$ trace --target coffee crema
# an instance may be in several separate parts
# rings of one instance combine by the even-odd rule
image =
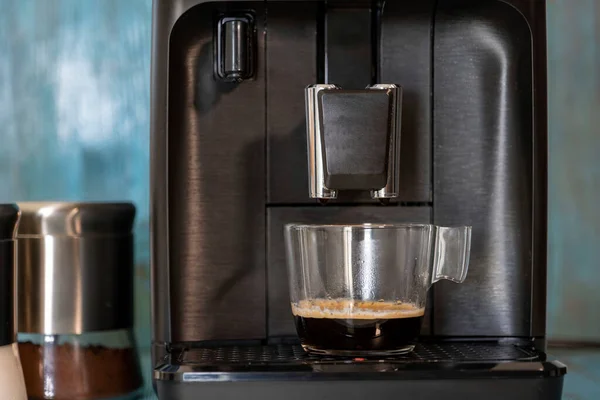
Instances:
[[[400,353],[412,350],[414,340],[419,334],[425,309],[410,303],[385,301],[371,301],[344,299],[307,299],[292,304],[292,310],[299,335],[303,346],[306,350],[317,353],[348,355],[353,354],[362,355],[370,352],[379,353]]]

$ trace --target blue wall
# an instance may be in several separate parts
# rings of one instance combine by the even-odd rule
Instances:
[[[600,341],[600,89],[600,0],[549,0],[548,8],[549,76],[549,155],[549,228],[548,331],[552,338],[564,340]]]
[[[149,327],[148,210],[150,40],[151,36],[151,0],[0,0],[0,201],[55,199],[60,200],[131,200],[138,208],[136,232],[136,333],[146,358],[150,337]],[[600,341],[600,292],[597,288],[600,280],[600,123],[600,0],[548,0],[549,37],[550,196],[548,327],[551,338]]]
[[[136,333],[144,359],[148,360],[150,336],[149,251],[149,101],[151,28],[151,0],[0,0],[0,202],[23,200],[125,200],[134,202],[137,208],[136,234]],[[145,371],[148,381],[150,376],[150,364],[146,361]]]

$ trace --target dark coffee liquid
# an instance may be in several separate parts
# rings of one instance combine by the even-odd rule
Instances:
[[[383,352],[406,348],[412,344],[419,335],[424,312],[424,308],[419,308],[414,305],[405,303],[360,301],[341,299],[328,300],[322,299],[303,300],[292,306],[298,333],[303,345],[310,350],[327,352],[332,351]]]

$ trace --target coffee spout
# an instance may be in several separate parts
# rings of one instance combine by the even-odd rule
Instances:
[[[397,197],[399,182],[401,89],[398,85],[382,84],[375,85],[362,90],[344,90],[332,84],[321,84],[308,87],[305,91],[307,130],[309,187],[309,197],[323,200],[336,199],[339,190],[370,191],[372,199],[388,200]]]

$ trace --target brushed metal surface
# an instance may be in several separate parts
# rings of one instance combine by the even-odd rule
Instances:
[[[376,223],[401,223],[405,222],[424,223],[429,223],[431,219],[431,207],[425,207],[373,206],[355,207],[323,206],[325,207],[285,207],[269,208],[267,214],[268,232],[267,251],[268,267],[267,271],[268,283],[268,331],[269,337],[283,337],[296,335],[290,304],[283,234],[285,224],[290,223],[336,223],[343,224],[371,222]],[[423,332],[427,333],[429,329],[429,319],[427,314],[424,320]]]
[[[370,193],[372,199],[388,199],[397,198],[399,191],[399,178],[401,135],[402,88],[393,84],[376,84],[361,91],[355,90],[349,91],[331,84],[319,84],[310,86],[305,89],[309,185],[308,193],[311,198],[328,200],[337,198],[339,190],[363,190],[371,188]],[[377,99],[379,105],[368,110],[370,93],[379,95],[378,91],[384,91],[384,102],[380,95]],[[358,160],[366,161],[360,170],[355,165]],[[351,103],[358,110],[347,110]],[[364,138],[367,131],[373,136]],[[380,124],[375,124],[371,120],[376,120]],[[366,159],[372,160],[367,164]],[[362,113],[359,117],[356,113]]]
[[[286,2],[268,3],[268,33],[266,37],[267,109],[268,202],[281,204],[290,203],[315,203],[306,193],[309,183],[306,171],[307,159],[307,150],[304,89],[308,86],[317,83],[317,38],[318,2],[307,2],[301,7],[292,7]]]
[[[316,202],[306,195],[308,180],[306,173],[307,150],[304,100],[302,91],[306,86],[317,83],[317,70],[318,54],[317,20],[322,17],[318,9],[318,1],[269,1],[268,6],[267,67],[268,183],[268,204],[310,204]],[[402,106],[414,111],[407,115],[403,112],[402,121],[399,194],[397,202],[431,202],[431,132],[430,125],[431,67],[431,54],[430,50],[432,3],[422,7],[411,2],[387,2],[382,18],[382,28],[380,44],[380,81],[393,83],[403,87],[403,98],[407,95],[404,86],[409,85],[410,105],[404,101]],[[340,198],[331,203],[377,203],[369,193],[356,194],[340,193]]]
[[[305,90],[306,120],[307,132],[306,130],[308,155],[308,174],[309,180],[308,191],[309,197],[320,199],[336,199],[338,195],[338,190],[327,188],[325,184],[325,154],[326,150],[323,138],[322,126],[319,102],[319,93],[322,91],[338,89],[334,84],[318,84],[309,86]]]
[[[63,236],[110,235],[127,235],[131,233],[136,211],[135,206],[130,203],[80,202],[18,202],[22,215],[18,230],[19,237],[28,236],[53,235]]]
[[[18,315],[17,332],[52,334],[77,334],[101,330],[124,329],[133,327],[133,239],[132,231],[136,208],[130,203],[76,203],[57,202],[53,203],[18,203],[22,213],[22,222],[18,228],[17,297]]]
[[[531,34],[524,15],[537,36],[541,34],[544,21],[539,15],[543,7],[524,0],[510,1],[523,9],[522,14],[505,2],[491,0],[484,2],[441,0],[432,44],[433,3],[388,2],[382,17],[380,78],[404,86],[406,107],[410,95],[411,119],[403,119],[402,167],[409,190],[401,183],[401,201],[434,201],[434,223],[474,224],[474,270],[479,270],[468,288],[438,288],[435,303],[442,306],[435,318],[435,333],[445,335],[529,335],[543,332],[543,309],[545,269],[545,199],[545,155],[543,151],[545,140],[545,103],[535,107],[536,130],[536,139],[532,139],[532,56],[535,63],[535,104],[545,100],[545,77],[539,41],[532,51]],[[171,341],[170,331],[185,332],[211,330],[217,318],[202,319],[202,308],[191,300],[201,276],[215,280],[215,275],[199,273],[200,268],[174,266],[173,260],[192,259],[216,251],[191,247],[205,223],[197,201],[181,201],[181,197],[197,198],[208,190],[193,177],[207,174],[184,169],[184,159],[194,157],[200,147],[212,147],[219,139],[202,139],[202,144],[189,132],[198,127],[215,127],[219,137],[236,123],[229,112],[216,113],[231,97],[242,96],[241,87],[224,94],[213,87],[210,95],[197,100],[197,115],[184,111],[191,78],[180,68],[166,79],[169,61],[167,36],[181,13],[186,21],[198,9],[188,9],[201,2],[193,0],[155,3],[153,90],[153,280],[154,340]],[[267,109],[268,203],[278,205],[307,203],[305,167],[306,150],[302,145],[303,115],[295,117],[297,111],[303,111],[302,96],[285,85],[305,87],[315,75],[317,2],[290,2],[276,1],[267,3],[270,9],[266,67],[259,56],[259,73],[266,72],[268,79],[266,94]],[[193,38],[199,47],[204,26],[196,20],[196,27],[172,38],[171,67],[175,66],[172,54],[191,52]],[[257,97],[244,93],[245,110],[254,110],[243,127],[260,127]],[[176,101],[167,101],[167,82],[182,93]],[[212,84],[198,76],[196,86],[208,89]],[[256,232],[249,232],[255,247],[261,247]],[[227,182],[211,186],[220,190],[212,195],[217,198]],[[248,2],[229,2],[234,8],[241,4],[253,8]],[[212,206],[212,216],[227,214]],[[248,85],[259,85],[264,77],[260,76]],[[163,114],[169,104],[170,123]],[[432,168],[436,191],[432,198]],[[187,211],[171,202],[186,203]],[[169,247],[179,255],[169,256]],[[229,164],[220,160],[211,165]],[[222,174],[223,169],[216,169],[214,175]],[[431,141],[431,125],[436,135]],[[221,1],[209,7],[222,7]],[[483,300],[472,302],[474,295]],[[431,162],[432,148],[436,158]],[[258,149],[252,153],[265,155]]]
[[[322,19],[323,29],[322,38],[323,42],[322,46],[324,54],[323,61],[323,83],[336,85],[348,90],[353,89],[362,89],[375,83],[375,76],[376,50],[378,43],[376,36],[378,33],[374,26],[377,9],[372,9],[372,1],[350,1],[325,1]]]
[[[405,202],[427,202],[432,200],[432,136],[431,129],[432,87],[431,42],[434,0],[419,1],[386,1],[381,17],[379,81],[399,84],[403,90],[400,164],[400,186],[399,199]]]
[[[16,246],[15,236],[19,220],[20,212],[17,206],[13,204],[0,204],[0,346],[8,345],[15,342],[15,309],[14,305],[15,285],[15,270],[16,254],[15,250]]]
[[[548,105],[547,46],[546,1],[524,0],[507,0],[526,18],[532,33],[533,57],[533,78],[534,92],[533,97],[534,107],[533,111],[534,121],[533,154],[533,240],[532,259],[531,332],[532,336],[540,338],[546,336],[547,298],[547,285],[548,209]]]
[[[66,334],[78,334],[89,332],[133,328],[133,235],[97,237],[63,237],[47,235],[41,238],[18,238],[17,295],[18,311],[17,331],[21,333]]]
[[[169,233],[167,166],[168,156],[167,152],[168,114],[169,101],[168,96],[169,81],[168,76],[170,55],[169,46],[172,31],[175,24],[181,16],[193,7],[206,2],[205,0],[152,0],[152,33],[150,125],[150,213],[152,217],[150,221],[150,257],[151,307],[152,340],[161,343],[171,340],[171,318],[169,249],[168,245]]]
[[[265,222],[266,167],[265,156],[265,101],[264,38],[258,41],[257,52],[258,66],[254,79],[237,84],[215,80],[213,68],[213,33],[216,13],[250,10],[255,14],[257,32],[264,32],[264,2],[242,2],[243,7],[236,8],[235,3],[211,3],[195,7],[180,18],[171,33],[169,55],[168,131],[167,136],[167,173],[161,190],[167,190],[167,205],[168,231],[159,231],[158,235],[168,235],[168,263],[154,268],[169,268],[169,294],[166,305],[170,306],[170,340],[174,342],[211,340],[256,339],[264,338],[266,333]]]
[[[168,141],[169,76],[168,78],[170,56],[169,45],[173,28],[178,19],[193,7],[208,2],[204,0],[153,0],[152,9],[152,45],[150,139],[150,206],[152,218],[150,220],[150,264],[152,340],[162,347],[164,343],[171,341],[171,301],[169,249],[168,181],[167,183],[168,163],[167,145]],[[239,1],[242,5],[245,1]]]
[[[168,253],[168,240],[169,232],[168,228],[167,175],[167,128],[168,86],[169,40],[173,24],[180,15],[176,12],[175,2],[164,0],[153,0],[152,44],[151,69],[150,152],[150,222],[150,258],[151,310],[152,341],[160,343],[170,341],[170,289]],[[156,360],[153,353],[153,365]]]
[[[459,287],[440,284],[434,291],[434,313],[433,327],[435,335],[484,336],[531,336],[532,259],[533,241],[533,135],[532,36],[527,22],[519,12],[508,4],[497,1],[484,2],[441,0],[436,14],[434,44],[434,197],[433,220],[435,224],[466,224],[474,226],[470,270],[466,282]]]
[[[393,84],[375,84],[369,89],[394,91],[394,107],[395,111],[390,123],[391,127],[392,136],[390,140],[387,173],[387,179],[386,186],[379,190],[371,191],[371,197],[378,200],[397,198],[400,191],[400,172],[401,150],[402,110],[403,90],[400,86]]]

